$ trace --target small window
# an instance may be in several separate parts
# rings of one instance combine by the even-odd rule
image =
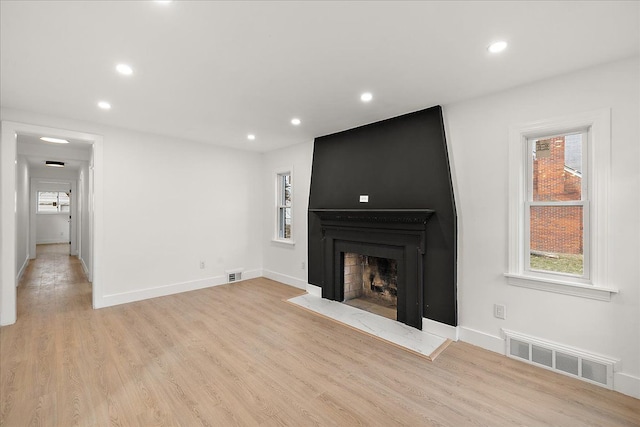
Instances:
[[[589,234],[585,225],[589,224],[589,199],[586,154],[588,132],[584,131],[539,138],[527,138],[527,197],[524,212],[528,231],[525,254],[526,258],[526,269],[530,271],[552,273],[574,276],[589,279],[589,267],[588,258]]]
[[[69,193],[63,192],[39,191],[38,196],[37,213],[65,213],[70,211],[70,197]]]
[[[277,224],[276,237],[280,240],[291,240],[292,236],[292,181],[291,172],[277,173]]]

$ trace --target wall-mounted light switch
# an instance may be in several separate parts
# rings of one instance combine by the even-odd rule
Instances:
[[[359,198],[360,203],[368,203],[369,199],[369,195],[360,195]]]

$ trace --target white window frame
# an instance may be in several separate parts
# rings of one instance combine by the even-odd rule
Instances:
[[[289,168],[284,168],[280,169],[275,172],[275,232],[273,241],[280,243],[290,244],[292,245],[296,243],[293,238],[294,232],[294,222],[293,207],[295,202],[294,199],[294,189],[293,185],[294,181],[293,172],[293,167]],[[281,237],[283,234],[280,221],[280,210],[289,207],[291,215],[291,220],[290,237],[288,238]],[[283,177],[289,174],[292,189],[291,200],[291,204],[287,207],[282,203],[284,187],[283,182]]]
[[[611,169],[611,113],[610,108],[568,116],[512,126],[509,133],[509,253],[507,282],[511,285],[607,301],[617,292],[608,282],[609,227],[608,204]],[[529,139],[584,131],[588,131],[589,137],[585,148],[583,144],[583,155],[586,155],[586,187],[589,191],[587,223],[583,224],[585,236],[585,264],[588,264],[586,277],[577,277],[559,273],[530,271],[526,251],[530,251],[528,237],[529,233],[528,210],[528,183]]]
[[[563,276],[569,281],[582,284],[590,284],[590,217],[589,212],[591,195],[588,183],[590,173],[589,162],[590,128],[565,133],[526,138],[526,165],[525,186],[526,184],[524,207],[524,240],[523,244],[524,268],[527,275],[544,278],[553,279]],[[572,274],[559,272],[535,270],[531,269],[530,264],[531,257],[527,253],[526,248],[530,248],[530,219],[531,207],[537,207],[553,206],[557,207],[568,206],[582,206],[583,232],[583,274],[579,276]],[[582,160],[581,170],[582,174],[581,185],[581,199],[573,201],[533,201],[533,150],[532,144],[541,139],[550,139],[556,137],[566,136],[573,134],[582,134]]]
[[[59,199],[59,193],[66,193],[66,191],[58,190],[38,190],[36,193],[36,214],[39,215],[71,215],[71,201],[69,205],[68,204],[69,210],[65,211],[60,210],[61,205]],[[40,193],[58,193],[57,200],[56,211],[40,211]],[[69,200],[71,197],[69,194]]]

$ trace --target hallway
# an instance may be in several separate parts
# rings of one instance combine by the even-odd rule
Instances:
[[[46,244],[36,246],[37,259],[31,260],[24,273],[17,291],[17,309],[18,319],[15,325],[4,327],[0,330],[0,371],[1,375],[0,394],[2,404],[0,408],[0,425],[25,425],[29,422],[41,425],[56,425],[61,396],[71,393],[82,399],[73,386],[82,380],[73,374],[71,369],[79,360],[75,353],[81,343],[78,329],[92,312],[91,285],[87,280],[78,258],[69,255],[69,244]]]
[[[37,245],[37,258],[30,262],[22,278],[17,291],[17,309],[19,318],[28,313],[38,313],[38,318],[49,319],[55,314],[67,313],[71,308],[73,312],[91,310],[91,285],[87,280],[82,268],[80,260],[69,255],[69,244],[47,244],[45,245]]]

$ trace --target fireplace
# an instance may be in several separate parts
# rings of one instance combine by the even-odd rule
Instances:
[[[344,253],[343,273],[344,279],[344,303],[397,321],[397,260],[370,256],[354,253]]]
[[[352,263],[352,253],[361,258],[362,262],[375,263],[380,277],[380,266],[384,275],[390,276],[388,282],[374,276],[369,283],[369,290],[379,299],[395,300],[397,320],[421,330],[422,325],[425,250],[426,242],[426,224],[433,211],[426,209],[413,210],[401,209],[377,210],[343,209],[315,209],[311,211],[320,217],[322,233],[323,297],[341,302],[352,298],[357,292],[349,282],[345,288],[345,271],[351,271],[353,266],[348,264],[345,270],[345,263]]]

